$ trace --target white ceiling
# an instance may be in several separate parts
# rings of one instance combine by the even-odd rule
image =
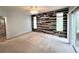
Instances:
[[[23,11],[28,13],[31,14],[30,11],[32,9],[31,6],[0,6],[2,8],[5,10],[12,11],[16,11],[14,10],[19,11]],[[68,7],[66,6],[36,6],[36,10],[40,13],[51,11],[60,9]]]

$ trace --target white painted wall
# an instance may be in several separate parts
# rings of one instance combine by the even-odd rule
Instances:
[[[32,31],[31,22],[31,16],[26,14],[25,12],[15,11],[6,11],[0,10],[0,16],[6,16],[7,18],[7,38],[9,38],[17,36],[24,33],[31,32]]]
[[[4,11],[0,8],[0,16],[6,16],[6,12]]]

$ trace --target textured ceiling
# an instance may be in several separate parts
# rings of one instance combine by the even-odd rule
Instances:
[[[32,9],[31,6],[0,6],[2,8],[5,10],[12,11],[21,11],[28,12],[30,15],[30,10]],[[40,13],[45,12],[56,10],[68,7],[66,6],[36,6],[36,10]]]

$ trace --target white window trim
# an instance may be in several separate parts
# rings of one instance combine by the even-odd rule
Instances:
[[[33,28],[36,29],[37,29],[37,17],[35,15],[33,18]]]
[[[62,22],[63,20],[63,12],[58,12],[57,14],[56,12],[56,31],[62,32],[63,30],[62,28],[62,30],[57,28],[58,27],[60,26],[57,26],[57,22],[58,18],[62,18]],[[63,23],[61,24],[63,25]],[[58,14],[59,14],[59,15],[58,16]],[[62,27],[63,27],[64,26],[62,26]]]

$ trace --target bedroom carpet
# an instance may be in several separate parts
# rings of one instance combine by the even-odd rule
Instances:
[[[9,40],[3,41],[5,42],[0,42],[0,52],[3,53],[75,53],[75,52],[73,48],[70,44],[67,43],[67,39],[63,38],[48,34],[36,32],[31,32],[27,34],[25,34],[23,35]]]

